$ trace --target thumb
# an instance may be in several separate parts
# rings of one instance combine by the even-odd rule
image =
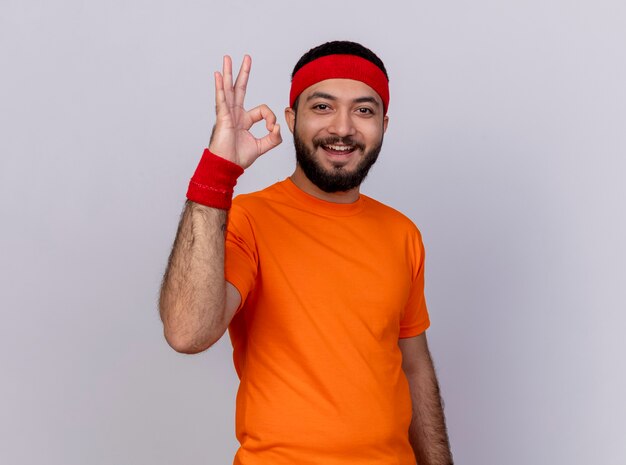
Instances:
[[[280,132],[280,124],[274,124],[274,125],[268,134],[262,138],[257,140],[258,154],[261,155],[277,146],[282,142],[282,138]]]

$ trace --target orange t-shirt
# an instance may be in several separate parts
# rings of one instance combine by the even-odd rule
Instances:
[[[243,301],[229,327],[235,367],[240,380],[236,404],[236,435],[241,445],[234,460],[234,465],[391,465],[415,465],[415,458],[407,437],[411,417],[411,402],[408,382],[401,368],[402,357],[397,338],[416,336],[430,326],[424,295],[424,251],[419,230],[404,215],[364,195],[353,204],[335,204],[307,195],[288,179],[257,193],[237,196],[230,211],[226,244],[226,279],[239,290]]]

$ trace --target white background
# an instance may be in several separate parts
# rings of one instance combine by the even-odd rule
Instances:
[[[625,288],[626,58],[626,8],[622,1],[494,0],[419,2],[330,1],[302,2],[30,1],[0,0],[0,308],[0,462],[8,464],[230,464],[237,445],[234,435],[234,398],[237,385],[227,336],[202,356],[180,356],[166,345],[156,307],[158,289],[190,177],[208,140],[213,120],[213,74],[227,52],[239,63],[245,52],[254,58],[247,105],[266,103],[283,118],[292,66],[307,49],[331,39],[359,40],[383,57],[391,78],[390,124],[382,154],[362,191],[403,211],[422,229],[427,250],[427,295],[432,321],[429,338],[445,400],[449,431],[457,464],[626,464]],[[240,180],[238,192],[254,191],[289,175],[295,166],[291,139],[285,131],[285,143],[252,166]]]

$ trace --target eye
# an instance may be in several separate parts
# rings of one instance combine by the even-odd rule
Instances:
[[[374,112],[371,108],[367,107],[361,107],[357,109],[357,112],[363,115],[373,115],[374,113]]]
[[[327,104],[323,103],[320,103],[313,106],[313,109],[324,111],[329,109],[329,107]]]

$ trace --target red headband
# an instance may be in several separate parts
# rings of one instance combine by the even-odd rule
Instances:
[[[308,63],[298,70],[292,80],[290,95],[290,106],[293,107],[295,100],[305,89],[318,82],[328,79],[339,78],[356,80],[365,83],[377,92],[383,101],[384,113],[387,113],[389,97],[388,79],[380,68],[368,60],[355,55],[343,54],[337,54],[320,57]]]

